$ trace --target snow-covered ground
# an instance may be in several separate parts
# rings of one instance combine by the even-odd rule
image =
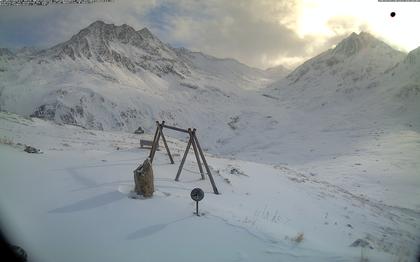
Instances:
[[[38,119],[25,118],[12,114],[0,112],[0,167],[0,202],[2,225],[13,243],[23,247],[34,261],[194,261],[334,261],[359,261],[362,257],[372,261],[414,261],[420,239],[419,172],[420,133],[411,131],[372,133],[369,141],[340,154],[305,152],[306,161],[291,161],[296,158],[284,156],[284,164],[267,164],[206,155],[221,195],[213,195],[208,178],[201,181],[193,154],[189,155],[178,183],[174,179],[185,145],[182,141],[170,138],[171,132],[166,133],[176,164],[171,166],[164,151],[158,151],[154,163],[156,193],[152,199],[132,199],[133,171],[147,156],[149,152],[138,147],[140,135],[126,133],[89,130],[74,126],[58,125]],[[193,216],[194,204],[189,195],[193,187],[201,187],[207,193],[200,206],[201,217]],[[42,154],[27,154],[18,143],[31,145],[41,149]],[[373,249],[349,246],[357,239],[366,239]],[[343,130],[329,130],[329,137],[346,137]],[[264,159],[264,150],[254,153]],[[287,144],[283,144],[282,151],[287,152]],[[140,137],[152,139],[149,134]]]
[[[405,55],[367,33],[352,34],[332,48],[305,62],[290,73],[282,67],[266,70],[252,68],[232,59],[221,59],[164,44],[146,28],[137,31],[128,25],[117,26],[97,21],[66,41],[48,49],[38,51],[24,50],[14,53],[0,48],[0,205],[4,226],[15,243],[27,249],[30,256],[40,261],[132,261],[190,261],[199,258],[206,261],[358,261],[361,257],[374,261],[411,261],[419,250],[420,236],[420,47]],[[157,190],[154,198],[146,200],[130,198],[133,185],[133,171],[149,154],[138,148],[139,136],[118,131],[132,132],[140,126],[150,134],[141,136],[151,139],[157,120],[164,120],[171,125],[198,128],[198,135],[222,195],[212,195],[209,181],[200,181],[194,157],[190,155],[179,183],[174,181],[178,165],[170,165],[163,151],[159,152],[154,163]],[[194,204],[189,197],[190,189],[201,186],[207,193],[201,205],[202,217],[193,217]],[[182,135],[168,131],[167,135],[178,164],[185,147],[185,140]],[[37,146],[44,154],[28,155],[18,143]],[[366,239],[372,248],[349,247],[357,239]],[[68,126],[22,117],[31,115]]]

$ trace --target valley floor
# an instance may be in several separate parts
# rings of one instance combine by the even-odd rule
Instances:
[[[138,147],[140,136],[126,133],[94,131],[72,126],[61,126],[36,119],[29,119],[1,112],[0,117],[0,198],[1,224],[13,244],[24,247],[32,261],[197,261],[360,261],[362,257],[372,261],[414,261],[420,239],[420,191],[419,164],[411,159],[420,152],[420,133],[410,132],[378,136],[374,143],[365,143],[356,154],[330,156],[300,164],[266,164],[207,155],[220,195],[213,195],[209,180],[201,180],[193,154],[189,155],[178,183],[174,179],[185,146],[184,142],[169,138],[169,146],[175,157],[176,165],[171,165],[164,151],[158,151],[154,163],[155,185],[156,192],[152,199],[132,199],[133,171],[147,156],[149,152]],[[201,217],[193,215],[195,205],[188,194],[195,187],[202,187],[206,195],[200,206]],[[24,143],[41,149],[42,154],[29,154],[22,151]],[[358,239],[366,239],[372,248],[350,247]],[[377,144],[384,145],[379,150]],[[150,135],[141,136],[151,139]]]

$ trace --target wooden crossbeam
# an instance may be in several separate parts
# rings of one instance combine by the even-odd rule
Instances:
[[[177,128],[179,127],[169,126],[164,124],[164,120],[162,126],[163,127],[177,131],[184,132],[184,133],[188,133],[189,131],[185,129]]]

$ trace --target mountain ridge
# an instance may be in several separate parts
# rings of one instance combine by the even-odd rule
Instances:
[[[400,115],[413,110],[408,106],[406,96],[417,93],[415,72],[398,66],[393,70],[386,71],[404,60],[405,54],[391,49],[365,34],[350,35],[347,44],[341,44],[307,61],[290,73],[287,77],[277,81],[270,70],[252,68],[233,59],[221,59],[199,52],[194,52],[184,48],[175,48],[163,43],[146,28],[137,30],[127,25],[116,26],[99,21],[82,30],[67,41],[46,49],[27,59],[21,57],[3,67],[0,73],[0,109],[27,116],[31,115],[63,124],[72,124],[94,129],[132,131],[141,126],[146,132],[154,130],[156,119],[166,120],[169,125],[181,126],[202,127],[207,144],[218,150],[241,150],[241,143],[227,149],[227,145],[242,139],[247,143],[256,140],[251,136],[257,129],[262,134],[267,134],[274,139],[280,139],[275,130],[289,128],[296,131],[301,128],[292,118],[299,117],[312,121],[319,118],[319,126],[334,126],[345,118],[361,126],[368,124],[368,120],[384,116],[389,123],[401,122]],[[386,83],[386,77],[392,77],[392,73],[400,76],[405,84],[393,87]],[[399,108],[402,113],[389,114]],[[359,117],[367,112],[373,116]],[[417,51],[410,54],[416,59]],[[389,105],[383,105],[382,101],[389,101]]]
[[[107,62],[117,64],[125,68],[134,73],[138,71],[149,70],[158,75],[167,74],[173,74],[182,78],[190,73],[186,65],[177,60],[177,54],[163,43],[146,28],[137,31],[129,25],[125,24],[118,26],[100,21],[96,21],[80,31],[68,40],[40,52],[39,55],[49,57],[55,59],[64,59],[69,58],[73,60],[80,59],[95,60],[101,63]]]
[[[1,74],[0,78],[5,85],[0,84],[0,109],[50,120],[60,123],[67,123],[95,129],[106,129],[130,130],[141,125],[146,129],[153,127],[155,119],[164,116],[183,123],[190,121],[179,112],[188,114],[190,104],[206,105],[226,104],[230,101],[245,103],[241,93],[256,86],[263,87],[267,80],[263,71],[249,67],[233,59],[220,59],[199,53],[173,48],[163,43],[146,28],[137,30],[127,25],[117,25],[96,21],[73,36],[67,41],[41,51],[27,59],[23,56]],[[253,103],[249,97],[244,100]],[[31,88],[26,87],[31,81]]]
[[[396,50],[391,47],[380,40],[367,33],[363,32],[359,34],[353,33],[336,45],[336,47],[328,50],[306,61],[286,76],[285,80],[272,84],[273,90],[282,90],[281,86],[289,85],[301,91],[312,88],[321,84],[330,86],[322,91],[325,95],[338,92],[351,93],[357,89],[367,85],[377,77],[383,74],[388,70],[404,59],[405,53]]]

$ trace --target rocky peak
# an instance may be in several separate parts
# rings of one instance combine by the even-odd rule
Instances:
[[[142,30],[137,31],[137,33],[146,39],[150,39],[155,38],[154,36],[149,29],[145,27],[146,28],[140,29]]]
[[[105,22],[101,20],[98,20],[94,22],[90,25],[87,27],[98,27],[106,25],[106,24]]]
[[[391,48],[383,42],[372,35],[366,32],[362,32],[359,34],[352,32],[348,37],[343,40],[333,49],[333,53],[337,55],[344,55],[347,57],[354,55],[358,53],[362,50],[368,48],[373,48],[381,45],[385,47]]]
[[[96,21],[84,29],[83,29],[76,35],[72,38],[81,38],[85,37],[101,39],[105,41],[119,41],[123,43],[127,43],[138,44],[145,41],[151,40],[160,42],[158,38],[157,39],[147,27],[137,31],[132,27],[126,24],[119,26],[112,24],[107,24],[102,21]]]
[[[107,61],[112,62],[112,58],[117,51],[112,49],[112,45],[130,45],[138,48],[151,50],[151,48],[147,48],[152,44],[150,42],[152,38],[154,43],[151,45],[156,46],[157,41],[148,30],[142,34],[138,32],[133,28],[126,24],[119,26],[112,24],[108,24],[102,21],[95,21],[87,27],[83,29],[66,42],[57,45],[45,52],[51,56],[57,58],[62,58],[69,57],[74,60],[74,59],[83,57],[89,59],[94,58],[100,62]],[[129,54],[117,54],[121,55],[129,57]],[[121,60],[121,56],[117,60]]]
[[[315,81],[319,81],[323,79],[333,78],[338,87],[351,86],[359,85],[361,81],[366,82],[375,76],[384,72],[388,69],[394,66],[404,58],[405,54],[394,49],[385,43],[366,32],[362,32],[359,34],[353,33],[343,40],[333,49],[328,50],[309,60],[294,70],[287,78],[292,84],[299,82],[306,86],[310,86]]]
[[[136,35],[136,31],[131,27],[125,24],[121,25],[122,26],[117,26],[113,24],[107,24],[102,21],[96,21],[84,29],[82,29],[79,33],[72,37],[72,40],[79,40],[85,38],[100,40],[106,42],[115,40],[124,42],[128,42],[132,37]]]
[[[182,76],[189,73],[187,66],[182,62],[174,51],[168,46],[163,43],[146,28],[137,31],[129,25],[125,24],[118,26],[100,21],[96,21],[80,31],[69,40],[42,52],[40,55],[45,55],[54,59],[65,59],[69,58],[73,60],[80,59],[84,59],[95,60],[101,63],[106,62],[118,65],[124,67],[134,73],[143,70],[151,71],[159,76],[170,73]]]

